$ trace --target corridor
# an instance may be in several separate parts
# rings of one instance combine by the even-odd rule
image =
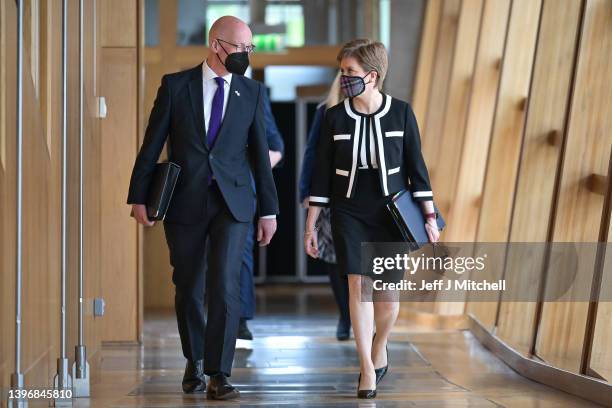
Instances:
[[[255,338],[251,343],[239,340],[231,382],[241,390],[241,399],[230,402],[208,401],[204,394],[182,394],[180,386],[184,365],[174,314],[170,311],[159,311],[148,314],[145,319],[143,346],[105,345],[101,351],[101,368],[92,372],[92,397],[90,401],[77,401],[76,407],[166,407],[189,406],[294,406],[347,407],[352,406],[375,407],[535,407],[574,408],[599,406],[528,380],[517,374],[490,353],[467,331],[432,330],[402,321],[394,331],[389,346],[390,371],[379,387],[379,395],[376,401],[360,402],[355,397],[358,363],[352,340],[338,343],[335,339],[335,311],[329,287],[324,285],[315,287],[295,286],[270,286],[258,292],[258,316],[251,325]]]

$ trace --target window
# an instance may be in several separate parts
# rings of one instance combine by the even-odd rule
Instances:
[[[204,11],[205,15],[205,24],[202,28],[201,34],[202,44],[208,44],[208,31],[215,20],[225,15],[232,15],[250,24],[250,6],[247,1],[237,1],[209,0],[207,3],[208,5]]]
[[[296,2],[279,2],[269,2],[265,11],[265,24],[271,26],[284,26],[283,32],[276,34],[276,48],[270,49],[270,51],[287,46],[292,47],[303,47],[305,42],[304,33],[304,21],[303,6]],[[264,49],[268,50],[266,46],[264,41]]]
[[[159,6],[159,0],[145,0],[145,46],[150,47],[154,47],[159,45],[160,29]]]
[[[249,9],[249,5],[247,1],[204,0],[179,0],[177,14],[177,45],[182,46],[202,46],[207,44],[208,40],[207,36],[209,28],[215,20],[224,15],[232,15],[239,18],[248,23],[250,14]]]
[[[263,21],[254,21],[255,17],[251,15],[253,4],[245,0],[178,0],[177,19],[177,36],[176,43],[180,46],[202,46],[208,44],[208,31],[215,20],[226,15],[232,15],[250,24],[254,35],[253,41],[259,51],[273,51],[281,49],[286,46],[297,47],[303,46],[305,42],[304,33],[304,18],[303,7],[300,1],[292,0],[269,0],[261,4],[266,7],[255,11],[258,15],[257,19]]]
[[[328,67],[312,66],[270,66],[265,68],[265,83],[271,89],[270,99],[275,102],[285,102],[294,101],[296,97],[296,86],[316,85],[328,83],[332,83],[337,73],[337,69]]]
[[[390,31],[391,9],[390,0],[380,0],[379,7],[379,36],[380,40],[385,46],[389,51],[390,45]]]

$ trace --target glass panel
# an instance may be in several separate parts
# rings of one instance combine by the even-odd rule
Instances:
[[[304,36],[304,17],[302,5],[293,3],[286,4],[278,3],[267,4],[265,16],[265,23],[272,26],[277,25],[285,25],[284,33],[277,34],[276,42],[278,41],[277,46],[271,50],[286,46],[293,47],[299,47],[303,46],[305,41]]]
[[[391,9],[390,0],[380,0],[379,7],[379,27],[380,31],[379,35],[380,37],[380,41],[384,44],[387,49],[389,49],[390,45],[391,21]]]
[[[207,29],[206,20],[206,2],[202,0],[179,0],[177,14],[177,45],[185,46],[190,45],[206,45],[206,33]]]
[[[251,13],[259,13],[260,9],[251,9],[259,4],[244,0],[177,0],[177,34],[176,43],[180,46],[202,46],[208,43],[207,33],[212,23],[221,16],[228,15],[236,16],[252,26],[257,51],[273,51],[289,47],[299,47],[314,44],[333,44],[354,38],[357,24],[358,14],[352,1],[325,0],[315,1],[283,0],[268,0],[264,3],[265,9],[259,17]],[[155,26],[149,38],[148,29],[146,43],[152,45],[158,42],[159,33],[158,8],[159,0],[147,0],[147,20],[147,24]],[[379,0],[383,9],[381,16],[381,25],[388,34],[390,23],[390,0]],[[254,21],[255,17],[264,21]]]
[[[300,86],[326,84],[331,84],[335,77],[337,70],[333,68],[326,67],[306,66],[272,66],[264,68],[265,83],[271,90],[270,99],[273,101],[294,101],[296,97],[296,92],[295,87]]]
[[[153,47],[159,45],[160,30],[159,7],[159,0],[145,0],[145,46]]]
[[[248,23],[250,12],[248,1],[207,0],[179,0],[177,14],[177,45],[182,46],[191,46],[206,45],[208,41],[207,37],[208,31],[213,22],[220,17],[227,15],[231,15],[239,18]]]

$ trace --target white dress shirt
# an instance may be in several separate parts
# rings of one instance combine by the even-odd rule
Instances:
[[[218,76],[208,65],[207,60],[202,64],[203,76],[203,96],[204,116],[206,133],[208,130],[208,125],[209,125],[213,99],[218,87],[214,78]],[[224,80],[224,92],[223,109],[221,118],[223,121],[229,97],[229,91],[232,78],[232,74],[230,73],[222,77]]]
[[[203,84],[203,100],[205,127],[207,133],[208,131],[213,99],[218,87],[217,83],[214,78],[218,76],[208,65],[207,60],[202,64]],[[229,91],[232,78],[232,73],[229,73],[221,77],[224,79],[224,95],[222,115],[221,119],[223,120],[225,113],[229,97]],[[276,214],[262,216],[259,218],[270,219],[276,219]]]

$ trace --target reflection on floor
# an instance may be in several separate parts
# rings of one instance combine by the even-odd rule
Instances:
[[[179,388],[184,366],[173,311],[148,313],[145,325],[145,338],[143,346],[104,346],[100,370],[92,374],[92,399],[78,402],[76,406],[115,407],[161,407],[230,405],[235,406],[404,407],[592,407],[596,405],[523,378],[510,369],[484,349],[467,331],[431,331],[400,322],[389,343],[390,371],[380,385],[377,399],[367,401],[355,399],[358,364],[353,341],[337,342],[334,337],[336,318],[329,288],[325,286],[306,287],[276,286],[258,290],[258,316],[250,325],[255,337],[253,342],[239,343],[231,381],[242,391],[240,400],[229,402],[207,401],[204,395],[184,395]]]

